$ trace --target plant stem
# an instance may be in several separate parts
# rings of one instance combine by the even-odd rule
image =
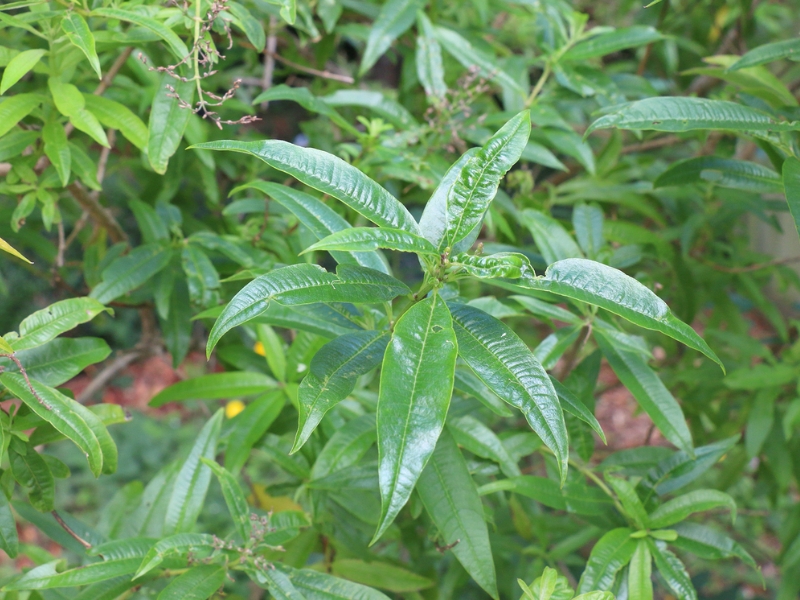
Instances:
[[[535,102],[543,87],[550,75],[552,71],[550,62],[548,61],[545,66],[544,71],[543,71],[531,93],[525,103],[525,108],[530,108]]]

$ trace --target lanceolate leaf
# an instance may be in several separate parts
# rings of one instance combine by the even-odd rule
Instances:
[[[637,101],[623,105],[616,110],[597,119],[586,131],[586,136],[594,130],[615,127],[621,129],[648,130],[679,132],[701,129],[717,130],[770,131],[788,131],[800,129],[800,123],[781,121],[765,112],[732,102],[689,97],[656,97]]]
[[[300,147],[277,139],[257,142],[221,141],[198,144],[191,147],[239,152],[256,156],[274,168],[293,176],[303,183],[338,199],[378,225],[384,227],[403,229],[412,233],[420,233],[416,221],[402,204],[386,190],[355,167],[335,156],[319,150]]]
[[[424,88],[426,95],[439,99],[443,98],[447,91],[447,87],[444,78],[444,68],[442,59],[441,48],[430,20],[421,10],[417,15],[418,27],[416,42],[416,60],[417,76]]]
[[[451,550],[474,580],[493,598],[498,598],[495,570],[488,532],[480,499],[464,459],[450,432],[444,431],[440,436],[433,454],[419,479],[417,489],[428,513],[441,534],[443,546],[455,543]]]
[[[617,528],[606,533],[595,545],[592,550],[585,570],[580,580],[577,591],[579,594],[597,590],[609,591],[614,582],[616,575],[632,558],[638,542],[629,535],[634,532],[628,528]]]
[[[388,301],[399,295],[410,293],[409,289],[401,282],[381,272],[352,265],[339,265],[335,275],[317,266],[308,264],[298,264],[278,269],[257,278],[243,288],[225,308],[215,323],[209,335],[207,350],[208,355],[221,337],[232,328],[254,318],[266,310],[271,300],[286,305],[298,305],[325,302],[376,303]]]
[[[786,58],[794,60],[800,60],[800,39],[795,38],[766,44],[757,47],[745,53],[742,57],[729,67],[730,72],[740,69],[759,65]]]
[[[604,56],[627,48],[631,48],[651,43],[659,40],[663,37],[657,30],[648,26],[634,26],[610,31],[593,36],[577,44],[571,48],[563,55],[562,59],[570,61],[581,61],[595,57]]]
[[[344,89],[323,98],[324,102],[333,107],[346,106],[352,106],[364,108],[370,110],[401,131],[418,125],[413,116],[403,105],[376,91]]]
[[[653,595],[652,580],[651,576],[652,560],[647,539],[639,539],[629,567],[628,578],[628,592],[630,600],[653,600]]]
[[[714,183],[719,186],[745,190],[757,193],[783,193],[783,187],[779,174],[772,170],[757,163],[733,159],[706,156],[688,159],[674,163],[653,182],[654,187],[675,186],[682,186],[692,183],[704,181]]]
[[[114,8],[100,8],[92,11],[92,16],[97,16],[129,22],[145,28],[153,32],[165,41],[177,59],[182,60],[189,54],[189,50],[179,37],[168,27],[156,20],[131,11]]]
[[[672,543],[677,547],[690,552],[702,558],[713,560],[736,557],[755,569],[759,568],[752,557],[739,543],[722,533],[703,525],[688,523],[680,523],[674,527],[678,534],[678,538]]]
[[[260,394],[277,385],[275,381],[265,374],[254,372],[228,372],[224,373],[213,373],[181,381],[166,388],[153,397],[149,406],[158,407],[170,402],[180,401],[192,399],[199,400],[206,400],[225,399]]]
[[[17,94],[7,98],[0,102],[0,136],[4,135],[18,124],[17,123],[37,108],[41,101],[41,97],[35,94],[29,93]]]
[[[158,600],[208,600],[217,590],[223,586],[226,580],[226,567],[217,564],[197,565],[173,580],[158,594]]]
[[[717,490],[694,490],[664,503],[649,515],[649,527],[653,529],[662,528],[681,522],[694,513],[710,510],[721,507],[727,507],[731,512],[732,521],[735,521],[736,513],[736,502],[727,494]]]
[[[633,394],[639,404],[651,418],[656,426],[668,440],[687,453],[693,453],[692,437],[680,406],[663,383],[640,355],[614,345],[612,341],[599,332],[595,338],[605,357],[620,380]]]
[[[323,100],[311,94],[308,88],[304,87],[292,87],[283,84],[272,87],[254,98],[253,103],[254,104],[276,100],[288,100],[293,101],[299,104],[308,111],[324,115],[340,127],[354,133],[357,131],[350,122],[345,119],[330,105]]]
[[[673,315],[666,303],[639,282],[616,269],[593,261],[576,258],[559,261],[549,266],[544,276],[526,280],[524,285],[533,289],[539,289],[598,306],[618,315],[639,326],[661,332],[701,352],[722,366],[721,361],[696,332]]]
[[[240,537],[245,543],[249,541],[251,529],[250,512],[244,493],[233,475],[224,468],[214,461],[202,456],[200,459],[202,463],[209,467],[217,478],[229,511],[234,522],[235,528]]]
[[[202,508],[211,478],[211,470],[201,463],[201,458],[214,459],[218,438],[224,412],[220,409],[206,424],[199,433],[193,447],[177,474],[171,496],[167,507],[165,519],[165,534],[171,534],[189,531],[193,528]],[[137,575],[142,575],[141,570]]]
[[[42,137],[44,144],[45,153],[56,170],[58,174],[62,186],[65,188],[69,180],[71,165],[71,155],[63,125],[58,120],[49,120],[42,129]]]
[[[83,17],[75,11],[69,10],[65,14],[61,22],[61,27],[72,44],[79,48],[89,61],[98,78],[102,78],[99,60],[95,47],[95,39],[87,23]]]
[[[207,534],[182,533],[171,535],[160,540],[149,550],[141,560],[141,563],[134,577],[139,578],[158,567],[166,558],[177,555],[186,555],[191,552],[195,554],[199,551],[205,551],[212,548],[214,541],[214,537]]]
[[[93,298],[74,298],[56,302],[47,307],[28,316],[20,323],[19,332],[19,337],[15,339],[7,337],[8,341],[15,351],[30,349],[44,344],[61,334],[72,329],[78,325],[91,320],[103,311],[111,311]]]
[[[14,516],[7,498],[4,493],[0,493],[0,548],[12,559],[16,558],[19,548],[19,540]]]
[[[136,248],[127,255],[112,262],[102,273],[102,281],[92,290],[90,297],[105,304],[127,293],[143,284],[169,264],[172,256],[171,249],[158,243],[151,243]]]
[[[396,323],[382,366],[377,418],[379,461],[379,479],[382,504],[380,523],[373,539],[373,544],[382,535],[408,500],[416,482],[432,454],[444,424],[452,392],[457,351],[456,340],[449,310],[443,300],[436,294],[411,307]]]
[[[468,237],[480,224],[484,215],[496,193],[501,179],[518,160],[528,141],[530,133],[530,111],[524,111],[510,120],[479,150],[465,160],[463,156],[448,172],[426,207],[421,226],[427,238],[436,245],[440,252],[448,248],[454,249],[457,243]],[[425,222],[427,218],[436,220],[444,218],[444,228]],[[432,239],[430,232],[437,236]]]
[[[379,15],[370,28],[370,33],[359,70],[359,75],[366,73],[388,49],[394,40],[404,33],[414,22],[420,4],[419,0],[390,0],[381,7]]]
[[[481,310],[463,304],[452,304],[451,308],[459,349],[459,354],[485,384],[502,399],[522,411],[529,424],[556,456],[561,474],[562,482],[566,481],[568,454],[568,438],[563,413],[555,390],[548,375],[527,346],[509,327]]]
[[[91,111],[104,126],[118,130],[135,146],[140,150],[144,150],[147,146],[149,133],[147,127],[141,119],[123,104],[104,97],[85,93],[84,97],[87,109]]]
[[[597,419],[581,400],[574,395],[569,389],[558,381],[554,377],[550,376],[550,380],[562,406],[563,410],[569,412],[589,425],[600,437],[603,442],[607,444],[605,435]]]
[[[166,172],[169,160],[177,150],[192,114],[190,109],[180,107],[176,98],[167,95],[174,93],[179,95],[182,100],[190,104],[192,103],[195,86],[194,82],[183,82],[172,78],[165,74],[160,80],[153,98],[148,126],[147,156],[150,164],[157,173],[162,175]],[[169,92],[168,85],[174,88],[175,92]]]
[[[25,443],[13,436],[8,447],[8,454],[10,469],[14,479],[28,492],[28,499],[33,508],[41,512],[47,512],[53,510],[55,497],[54,478],[46,462],[30,443]]]
[[[426,239],[418,235],[403,230],[378,227],[354,227],[331,234],[306,249],[303,253],[318,250],[360,252],[371,251],[381,248],[398,251],[422,254],[437,254],[437,249]]]
[[[99,476],[103,467],[103,453],[99,442],[95,434],[79,412],[83,407],[73,400],[55,390],[35,381],[31,381],[32,386],[39,398],[35,397],[22,375],[14,373],[5,373],[0,376],[0,382],[15,396],[21,400],[35,413],[76,444],[87,456],[90,468],[94,476]]]
[[[783,183],[787,202],[798,232],[800,235],[800,160],[789,156],[784,162],[782,167]]]
[[[0,95],[3,95],[12,86],[16,83],[34,67],[46,52],[45,50],[37,49],[32,49],[21,52],[12,58],[5,67],[3,73],[2,80],[0,80]]]
[[[389,600],[387,596],[372,588],[318,571],[309,569],[296,569],[281,563],[276,563],[275,568],[287,576],[296,589],[302,593],[307,600]]]
[[[312,359],[309,372],[298,389],[298,403],[299,419],[297,435],[292,450],[292,454],[300,449],[322,419],[325,413],[351,393],[359,376],[377,367],[382,361],[389,338],[389,334],[376,331],[362,331],[340,336],[322,347]]]
[[[253,188],[263,192],[289,211],[319,239],[323,239],[337,232],[351,228],[350,224],[333,210],[320,200],[310,195],[279,184],[259,180],[255,180],[232,190],[231,195],[241,190]],[[376,252],[361,252],[347,253],[331,251],[332,256],[340,263],[355,263],[365,267],[388,273],[388,269],[384,261]]]
[[[661,543],[648,539],[649,548],[654,560],[656,568],[663,579],[680,600],[697,600],[697,593],[683,564],[678,558]]]

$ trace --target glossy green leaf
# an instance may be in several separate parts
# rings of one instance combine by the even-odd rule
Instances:
[[[331,568],[333,574],[359,583],[397,593],[414,592],[432,587],[434,583],[431,579],[424,577],[406,569],[391,564],[376,561],[368,562],[357,559],[337,559],[332,563]]]
[[[152,243],[137,247],[128,254],[115,260],[103,270],[101,282],[90,292],[90,298],[94,298],[101,303],[106,304],[144,284],[169,264],[172,256],[172,250],[159,243]]]
[[[653,182],[654,187],[675,186],[682,186],[692,183],[704,181],[713,183],[722,187],[740,189],[757,193],[782,193],[784,188],[779,174],[772,170],[759,164],[746,161],[708,156],[704,156],[684,160],[674,163]]]
[[[307,600],[388,600],[387,596],[372,588],[311,569],[295,569],[284,564],[276,563],[275,568],[288,576],[292,584],[304,595]]]
[[[765,112],[729,101],[689,97],[655,97],[628,103],[594,121],[586,131],[586,135],[597,129],[611,128],[679,132],[701,129],[714,130],[765,131],[770,132],[800,130],[800,123],[781,121]]]
[[[540,211],[527,209],[521,212],[521,222],[529,229],[538,249],[545,261],[549,265],[561,260],[571,258],[581,258],[583,254],[580,248],[573,238],[558,221]]]
[[[56,120],[51,120],[46,123],[42,129],[42,139],[44,143],[44,148],[45,154],[48,158],[58,174],[62,187],[65,187],[69,181],[71,165],[71,155],[63,125]]]
[[[558,261],[550,265],[544,276],[525,281],[525,286],[535,289],[539,289],[598,306],[622,317],[639,326],[661,332],[704,354],[722,366],[721,361],[705,342],[692,328],[675,317],[665,302],[640,283],[617,269],[592,261],[575,258]]]
[[[640,355],[617,346],[603,334],[597,334],[595,338],[601,350],[619,379],[634,396],[641,407],[650,417],[666,439],[688,453],[693,453],[693,441],[681,407],[657,375]]]
[[[428,513],[441,534],[441,545],[446,546],[455,543],[452,552],[472,578],[491,596],[496,599],[498,595],[494,562],[482,505],[466,463],[453,437],[447,430],[440,435],[435,450],[417,483],[417,490]]]
[[[158,600],[206,600],[216,593],[224,584],[226,580],[226,568],[220,565],[210,564],[195,566],[171,581],[158,595]]]
[[[100,80],[102,76],[99,59],[95,47],[95,39],[86,21],[81,15],[74,11],[70,10],[65,12],[61,24],[61,28],[64,32],[71,43],[82,51]]]
[[[0,95],[4,95],[6,91],[36,66],[41,58],[47,51],[39,49],[32,49],[21,52],[12,58],[5,67],[2,78],[0,81]]]
[[[629,481],[615,477],[606,476],[605,481],[611,487],[618,498],[628,517],[630,517],[639,529],[645,529],[648,527],[649,519],[647,512],[634,486]]]
[[[189,54],[189,50],[180,38],[168,27],[156,20],[136,12],[116,8],[104,7],[93,10],[91,15],[129,22],[149,30],[165,41],[167,45],[178,60],[181,60]]]
[[[451,265],[460,271],[479,278],[503,278],[516,279],[521,277],[525,274],[532,274],[533,270],[527,257],[523,254],[511,252],[502,252],[486,256],[472,255],[465,253],[450,256]]]
[[[603,535],[593,547],[586,566],[579,583],[577,591],[580,594],[598,590],[603,591],[610,590],[615,580],[617,574],[632,558],[637,547],[637,541],[629,536],[633,531],[628,528],[616,528]]]
[[[38,107],[41,102],[40,96],[33,94],[25,93],[27,94],[17,94],[3,100],[0,104],[0,136],[4,135],[11,130],[25,117]]]
[[[356,464],[372,446],[377,438],[375,415],[367,414],[349,421],[334,433],[317,456],[311,471],[311,480],[321,479],[334,472]]]
[[[480,150],[459,159],[445,176],[425,208],[420,224],[424,236],[435,245],[440,252],[447,248],[456,249],[456,244],[468,238],[480,224],[486,211],[497,192],[500,181],[509,169],[518,161],[530,134],[530,112],[524,111],[508,121]]]
[[[216,451],[217,443],[224,413],[221,408],[206,424],[199,433],[189,454],[177,474],[171,496],[167,508],[165,519],[165,533],[170,534],[188,531],[193,528],[202,509],[212,472],[200,462],[202,457],[213,461]],[[137,576],[142,574],[140,569]]]
[[[140,150],[144,150],[148,144],[149,129],[140,118],[128,108],[122,104],[104,97],[91,94],[84,94],[86,108],[106,127],[120,131],[124,137]]]
[[[391,46],[392,42],[405,32],[414,22],[420,4],[419,0],[390,0],[382,5],[380,12],[372,25],[359,69],[359,75],[363,76]]]
[[[378,227],[355,227],[339,231],[328,236],[307,248],[302,254],[316,250],[359,252],[372,251],[380,248],[404,252],[436,255],[437,250],[427,239],[403,230]]]
[[[35,413],[76,444],[87,457],[91,471],[95,476],[99,476],[103,468],[103,452],[100,444],[92,428],[83,417],[84,407],[56,390],[35,381],[30,382],[39,398],[35,397],[22,375],[15,373],[3,373],[0,377],[0,381],[12,394],[20,399]]]
[[[653,600],[653,590],[651,573],[652,569],[652,560],[647,540],[643,539],[638,539],[636,549],[631,560],[628,573],[628,596],[630,600]]]
[[[581,61],[591,58],[603,56],[627,49],[649,44],[662,39],[662,35],[655,29],[649,26],[633,26],[609,31],[594,35],[572,47],[562,56],[562,60],[571,61]]]
[[[39,139],[40,131],[25,131],[21,129],[16,129],[4,136],[0,148],[0,160],[5,161],[9,159],[22,154],[25,150]]]
[[[448,429],[458,444],[477,456],[491,460],[497,463],[505,475],[509,477],[519,476],[521,473],[516,463],[510,456],[499,438],[489,427],[479,420],[469,415],[465,415],[448,421]]]
[[[280,84],[269,89],[256,96],[253,101],[253,105],[265,102],[287,100],[295,102],[299,104],[308,111],[323,115],[327,117],[338,126],[354,134],[358,130],[347,120],[342,117],[332,106],[324,100],[315,96],[305,87],[290,87],[284,84]],[[280,184],[268,183],[274,187]],[[240,188],[236,188],[233,193]]]
[[[496,481],[483,485],[479,490],[480,495],[486,495],[502,491],[510,491],[532,499],[548,507],[558,510],[567,510],[567,503],[558,482],[544,477],[523,475]]]
[[[736,557],[754,569],[758,570],[758,566],[750,554],[738,543],[723,533],[719,532],[704,525],[686,522],[680,523],[674,527],[678,534],[678,538],[673,542],[674,546],[708,560],[717,560]]]
[[[158,541],[144,556],[135,575],[135,579],[140,578],[157,567],[167,558],[176,555],[180,556],[209,550],[213,547],[214,538],[211,534],[181,533],[165,537]]]
[[[390,124],[402,131],[418,125],[414,117],[403,105],[380,92],[354,89],[346,89],[337,91],[321,100],[333,107],[347,106],[358,107],[370,110]]]
[[[297,219],[310,230],[317,239],[322,239],[335,233],[350,228],[350,224],[333,210],[320,200],[310,195],[279,184],[259,180],[255,180],[234,189],[230,195],[244,189],[257,189],[264,193],[294,214]],[[373,252],[340,253],[332,250],[331,255],[340,263],[355,263],[365,267],[388,273],[388,268],[379,255]]]
[[[417,76],[425,91],[426,95],[439,99],[443,99],[447,91],[447,86],[444,80],[444,68],[441,51],[441,47],[436,37],[436,33],[428,17],[421,10],[417,15],[417,31],[415,59]]]
[[[70,588],[92,584],[135,572],[141,560],[141,556],[123,556],[106,557],[103,561],[90,564],[61,572],[56,572],[49,563],[28,571],[24,576],[3,589],[7,590],[34,590],[60,588]]]
[[[353,265],[339,265],[335,275],[315,265],[307,264],[298,264],[276,269],[257,278],[243,288],[224,309],[211,330],[207,347],[208,356],[222,335],[234,327],[248,322],[266,310],[271,301],[286,305],[299,305],[326,302],[377,303],[388,301],[399,295],[411,293],[409,289],[401,282],[381,272]]]
[[[759,65],[783,59],[800,60],[800,40],[796,38],[769,43],[759,46],[747,52],[733,64],[729,67],[729,71],[734,71],[745,68]]]
[[[603,231],[604,229],[604,215],[602,209],[595,204],[591,204],[579,203],[573,210],[572,221],[575,232],[575,236],[581,248],[590,258],[594,258],[601,250],[605,242]]]
[[[304,595],[297,590],[288,576],[283,572],[278,570],[264,569],[259,569],[248,572],[251,577],[260,587],[268,589],[271,596],[274,600],[307,600]]]
[[[452,304],[451,308],[459,349],[459,354],[485,384],[502,399],[521,411],[532,428],[555,454],[561,474],[562,482],[566,481],[568,454],[568,438],[561,406],[550,379],[531,351],[511,329],[500,321],[480,310],[466,305]]]
[[[594,415],[579,398],[578,398],[564,385],[557,380],[552,376],[549,377],[561,404],[563,410],[570,413],[590,426],[599,436],[603,443],[607,443],[606,437],[599,422]]]
[[[736,512],[736,502],[727,494],[717,490],[695,490],[665,502],[649,515],[649,527],[653,529],[664,528],[680,522],[697,512],[702,512],[725,506],[731,511],[731,519],[735,522]]]
[[[220,485],[228,509],[234,522],[235,528],[239,536],[245,543],[249,541],[251,529],[250,510],[244,493],[233,475],[223,467],[214,461],[204,457],[200,457],[201,462],[210,468],[216,477]]]
[[[162,175],[166,173],[169,160],[175,153],[178,148],[192,114],[189,108],[181,108],[176,98],[169,96],[176,93],[185,103],[192,104],[195,86],[194,82],[184,82],[176,80],[165,74],[161,78],[152,102],[148,128],[147,157],[155,172]],[[170,92],[167,86],[173,88],[175,92]]]
[[[202,306],[216,305],[219,300],[220,279],[216,269],[204,250],[193,244],[186,244],[181,251],[181,261],[186,280],[191,301],[195,304]]]
[[[83,323],[88,322],[103,311],[112,312],[93,298],[74,298],[56,302],[41,310],[35,312],[24,319],[19,325],[19,337],[14,339],[7,336],[7,340],[15,351],[25,350],[43,345],[63,333]]]
[[[344,399],[353,391],[358,377],[379,366],[383,358],[389,339],[388,333],[373,331],[363,331],[343,335],[326,344],[315,355],[311,362],[309,372],[303,380],[298,391],[298,406],[299,418],[298,429],[291,453],[296,452],[303,446],[328,410]]]
[[[31,444],[27,444],[12,436],[8,450],[9,466],[14,479],[27,491],[30,504],[39,512],[48,512],[54,509],[55,493],[54,478],[45,461]]]
[[[657,570],[660,575],[677,597],[682,600],[697,600],[698,596],[690,577],[686,571],[685,567],[679,559],[661,543],[656,542],[652,540],[647,540]]]
[[[240,27],[256,50],[263,53],[266,43],[266,37],[263,25],[259,19],[255,17],[245,6],[237,2],[231,2],[227,4],[228,9],[238,22],[238,26]]]
[[[239,472],[244,465],[253,447],[269,428],[279,415],[285,403],[285,394],[278,389],[266,393],[250,402],[242,413],[237,415],[235,423],[228,440],[224,463],[226,469],[234,474]]]
[[[380,523],[373,539],[373,543],[379,539],[408,500],[419,477],[429,460],[443,427],[452,394],[457,348],[451,316],[446,304],[437,294],[414,305],[397,320],[382,365],[377,416],[380,491],[382,503]]]
[[[782,169],[783,184],[789,209],[795,223],[796,229],[800,235],[800,160],[793,157],[787,157],[783,164]]]
[[[85,108],[85,97],[75,85],[64,82],[54,77],[49,77],[48,86],[54,103],[61,114],[68,117],[73,126],[77,129],[84,132],[102,146],[109,147],[105,131],[95,116]]]
[[[382,227],[403,229],[412,233],[420,233],[416,221],[402,204],[386,190],[355,167],[335,156],[319,150],[300,147],[277,139],[258,142],[222,141],[197,144],[191,148],[205,148],[213,150],[224,150],[249,154],[262,160],[274,168],[290,175],[309,186],[334,197],[358,212],[371,221]]]
[[[19,541],[15,519],[8,501],[4,493],[0,492],[0,549],[7,554],[9,558],[13,559],[17,557],[19,549]]]

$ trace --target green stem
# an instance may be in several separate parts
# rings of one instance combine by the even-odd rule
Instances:
[[[195,0],[194,33],[194,44],[193,48],[194,56],[193,62],[194,72],[194,78],[199,102],[203,101],[201,82],[199,68],[199,57],[200,53],[199,44],[201,17],[201,10],[202,0]]]
[[[546,64],[543,72],[525,103],[525,108],[530,108],[534,104],[544,85],[552,72],[551,65],[549,61]]]

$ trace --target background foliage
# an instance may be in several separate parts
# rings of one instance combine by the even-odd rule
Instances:
[[[684,598],[795,597],[800,593],[800,405],[796,382],[800,353],[792,303],[799,282],[791,261],[761,253],[750,238],[755,223],[776,232],[800,217],[799,14],[792,2],[664,0],[644,9],[633,2],[346,0],[255,0],[173,3],[24,1],[0,4],[0,250],[0,364],[2,452],[0,546],[6,553],[1,592],[7,598],[250,598],[530,598]],[[155,356],[172,362],[174,383],[131,413],[102,400],[109,386],[137,385],[153,374],[132,367]],[[644,414],[650,431],[631,442],[600,412],[616,391]]]

